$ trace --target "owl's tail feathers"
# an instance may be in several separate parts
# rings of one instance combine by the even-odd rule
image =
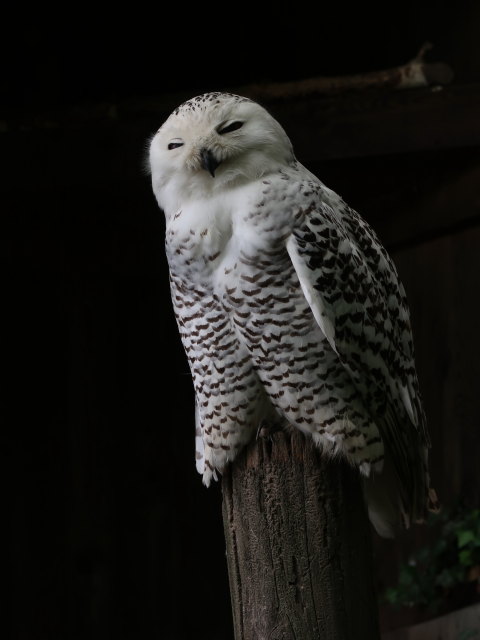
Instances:
[[[378,534],[382,537],[392,538],[403,530],[409,528],[412,523],[424,523],[429,512],[437,513],[440,509],[440,505],[435,490],[429,486],[430,479],[427,468],[427,448],[417,444],[417,454],[412,457],[411,473],[409,477],[401,477],[389,451],[385,446],[385,458],[382,471],[363,479],[364,485],[364,493],[368,509],[369,517]]]
[[[398,480],[393,467],[388,459],[385,459],[383,469],[380,473],[373,473],[368,477],[363,477],[363,488],[370,521],[379,535],[385,538],[394,538],[403,527],[408,525],[405,521],[405,517],[399,504]]]

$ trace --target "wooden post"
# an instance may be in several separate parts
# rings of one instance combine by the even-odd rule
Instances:
[[[357,472],[343,462],[324,459],[310,440],[297,431],[290,434],[276,432],[269,438],[258,438],[223,475],[223,515],[235,634],[235,640],[379,640],[378,617],[372,567],[371,533]]]

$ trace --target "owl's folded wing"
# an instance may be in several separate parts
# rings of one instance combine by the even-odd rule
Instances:
[[[338,210],[322,202],[317,208],[310,207],[287,241],[287,249],[305,295],[319,326],[346,369],[378,426],[403,490],[404,512],[419,520],[424,512],[428,483],[426,473],[426,449],[429,445],[425,419],[414,362],[413,343],[408,309],[404,290],[392,261],[374,233],[359,215],[342,203]]]

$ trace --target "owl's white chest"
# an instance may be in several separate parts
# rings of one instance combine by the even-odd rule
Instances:
[[[219,287],[223,289],[239,277],[239,272],[248,270],[248,262],[258,261],[264,253],[285,240],[291,230],[291,213],[287,208],[283,213],[265,193],[269,183],[261,183],[229,191],[228,195],[219,195],[214,198],[200,199],[187,203],[167,219],[166,240],[167,257],[171,271],[187,284],[200,285],[214,291]]]

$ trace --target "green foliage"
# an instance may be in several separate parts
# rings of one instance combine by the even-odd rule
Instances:
[[[480,566],[480,509],[468,509],[461,507],[450,511],[443,509],[441,513],[430,518],[430,524],[438,530],[438,536],[429,546],[423,547],[410,557],[408,563],[400,568],[397,585],[386,590],[385,596],[387,601],[397,606],[410,606],[419,605],[435,612],[453,589],[471,580],[471,569]]]

